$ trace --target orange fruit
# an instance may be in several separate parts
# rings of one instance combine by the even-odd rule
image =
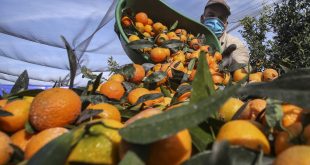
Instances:
[[[187,41],[187,36],[185,35],[181,35],[179,38],[180,41],[185,42]]]
[[[183,102],[189,99],[191,95],[191,92],[185,92],[185,93],[178,97],[177,99],[179,102]]]
[[[124,76],[120,74],[114,74],[107,80],[112,81],[120,82],[121,83],[125,81]]]
[[[168,32],[167,35],[170,40],[178,36],[177,35],[175,32],[174,32]]]
[[[125,92],[125,90],[123,86],[120,82],[111,80],[112,81],[107,81],[103,83],[102,84],[100,88],[100,93],[106,96],[111,99],[120,100],[123,96]]]
[[[181,61],[181,63],[184,63],[186,59],[184,52],[180,50],[181,51],[179,51],[174,54],[173,55],[173,60],[176,61]]]
[[[219,110],[219,115],[225,120],[223,121],[228,121],[232,119],[232,118],[235,114],[241,107],[244,103],[240,100],[236,98],[229,98],[223,105]]]
[[[231,76],[230,73],[224,73],[224,76],[223,85],[228,85],[230,81]]]
[[[122,17],[121,21],[123,26],[127,27],[131,26],[131,22],[132,22],[130,18],[127,16],[123,16],[125,17]]]
[[[200,45],[200,50],[205,52],[209,52],[210,46],[206,45],[202,45],[201,47]]]
[[[119,134],[119,129],[123,127],[123,124],[117,121],[108,119],[101,120],[94,120],[86,125],[90,126],[88,135],[81,138],[71,151],[67,159],[67,164],[76,164],[78,161],[78,164],[97,164],[113,165],[118,163],[119,159],[118,151],[119,145],[121,141],[121,137]],[[79,128],[84,128],[83,126]]]
[[[148,89],[144,88],[135,88],[137,89],[132,89],[134,90],[130,91],[127,97],[128,100],[130,104],[135,104],[141,96],[148,94],[150,94],[150,91]]]
[[[148,23],[146,24],[150,25],[153,25],[153,20],[149,18],[148,19]]]
[[[266,137],[261,131],[261,130],[254,125],[254,124],[249,121],[245,120],[233,120],[235,121],[230,121],[223,125],[220,129],[216,139],[218,141],[227,140],[230,144],[235,145],[240,145],[254,150],[258,150],[262,149],[266,155],[270,153],[270,145]]]
[[[187,36],[187,31],[184,29],[176,29],[175,32],[177,35],[183,35]]]
[[[240,119],[255,120],[262,111],[266,108],[267,104],[266,100],[260,99],[254,99],[249,102],[247,106],[244,110],[240,116]]]
[[[249,82],[261,82],[262,80],[262,72],[255,72],[257,73],[253,73],[249,75]]]
[[[164,27],[163,26],[165,25],[161,24],[163,23],[157,22],[153,24],[153,30],[156,31],[154,32],[158,34],[162,32]]]
[[[189,81],[193,81],[197,71],[196,69],[193,69],[191,73],[190,72]]]
[[[144,102],[146,106],[152,106],[158,103],[160,103],[164,101],[164,97],[163,96],[152,100],[149,100]],[[149,94],[160,94],[161,92],[155,90],[151,90],[150,92],[149,90]]]
[[[136,35],[130,35],[130,37],[128,38],[130,42],[138,40],[140,40],[140,38]]]
[[[95,116],[103,119],[112,119],[117,121],[121,121],[121,115],[118,109],[113,105],[106,103],[98,103],[100,104],[91,105],[86,108],[89,110],[102,110],[104,111],[99,114]]]
[[[234,71],[233,75],[233,79],[235,82],[239,82],[240,81],[247,76],[247,74],[246,70],[242,68],[243,69],[239,69],[235,71]]]
[[[296,145],[298,146],[294,146],[284,151],[279,155],[276,158],[273,163],[273,165],[309,165],[310,163],[310,156],[309,158],[310,152],[310,146],[300,145]]]
[[[135,71],[133,77],[129,80],[130,82],[139,83],[142,81],[145,76],[145,71],[142,65],[137,64],[133,64],[133,65],[135,69]]]
[[[154,108],[150,108],[145,110],[144,110],[140,112],[126,121],[124,124],[125,127],[130,124],[139,119],[146,118],[147,118],[154,115],[160,114],[162,112],[159,110]]]
[[[219,73],[214,73],[216,74],[212,74],[212,79],[215,85],[216,84],[222,84],[224,80],[224,79],[223,75]]]
[[[45,129],[56,127],[62,127],[70,124],[75,121],[80,114],[81,110],[81,100],[79,96],[73,91],[69,89],[59,88],[51,88],[40,93],[35,97],[31,105],[29,116],[30,123],[36,130],[41,131]]]
[[[189,44],[192,49],[197,50],[200,48],[200,44],[198,39],[196,38],[195,38],[191,40]]]
[[[218,52],[215,52],[214,57],[217,62],[221,61],[222,59],[222,54]]]
[[[30,102],[28,103],[32,103],[32,102],[34,98],[35,97],[29,96],[25,96],[24,95],[23,100]]]
[[[158,35],[160,36],[157,37],[156,43],[157,45],[161,45],[164,41],[169,40],[168,36],[166,34],[162,33]]]
[[[191,153],[192,149],[192,140],[188,130],[184,130],[179,132],[178,133],[167,138],[150,144],[149,152],[149,156],[147,160],[146,159],[146,164],[150,164],[151,165],[155,164],[166,165],[174,165],[181,164],[185,161],[190,158]],[[146,118],[161,113],[161,111],[156,109],[150,109],[143,111],[131,118],[128,122],[128,123],[124,125],[127,125],[137,120],[142,118]],[[122,141],[120,147],[120,157],[122,158],[129,149],[134,145],[124,141]]]
[[[155,64],[155,66],[151,69],[155,72],[157,72],[161,70],[162,64],[160,63],[159,63]]]
[[[151,34],[147,32],[144,32],[143,35],[144,37],[149,38],[151,37]],[[144,50],[143,48],[144,52],[147,52],[149,48],[144,48]]]
[[[10,137],[13,144],[17,146],[23,151],[25,151],[26,146],[32,137],[33,135],[26,132],[25,129],[22,129],[15,133]]]
[[[287,130],[279,132],[276,136],[275,142],[274,147],[275,145],[275,151],[276,155],[280,154],[280,153],[288,148],[289,148],[295,145],[292,141],[300,135],[301,135],[302,131],[302,125],[300,122],[290,125],[287,129]]]
[[[144,27],[144,31],[149,33],[150,34],[151,33],[153,29],[151,25],[145,25]]]
[[[143,12],[140,12],[136,14],[135,17],[135,21],[138,22],[142,23],[143,25],[147,25],[148,23],[148,18],[147,14]]]
[[[190,40],[194,39],[196,37],[192,34],[187,34],[187,38]]]
[[[42,148],[48,143],[54,139],[67,132],[68,132],[68,130],[64,128],[58,127],[54,127],[56,128],[51,128],[44,130],[33,136],[27,145],[25,149],[25,159],[29,159]]]
[[[301,117],[303,109],[297,106],[289,104],[283,104],[282,106],[283,116],[282,121],[282,125],[285,127],[287,127],[293,124],[294,123],[299,122],[301,119]]]
[[[24,126],[28,118],[30,106],[31,105],[28,101],[22,100],[16,100],[6,104],[2,109],[13,114],[13,116],[10,116],[0,117],[0,129],[6,132],[8,132],[12,133],[24,128]]]
[[[0,101],[0,107],[5,107],[3,106],[7,103],[7,99],[3,99],[1,100]]]
[[[144,33],[145,29],[144,25],[142,23],[138,22],[136,22],[135,25],[138,31],[142,33]]]
[[[179,104],[175,104],[166,108],[165,111],[171,110],[175,108],[181,107],[182,106],[186,104],[183,103],[177,103]]]
[[[277,78],[278,78],[279,75],[277,71],[273,69],[265,69],[263,72],[263,80],[266,81],[271,81]]]
[[[147,164],[154,165],[160,164],[161,165],[178,165],[189,159],[191,154],[192,148],[192,143],[191,145],[192,140],[188,130],[187,129],[177,133],[177,134],[167,138],[154,143],[150,145],[150,150],[149,157],[147,161]]]
[[[168,58],[166,57],[170,56],[170,50],[169,52],[169,56],[167,53],[166,48],[165,48],[155,47],[157,48],[153,48],[150,53],[150,57],[153,62],[158,63],[163,62]]]
[[[0,131],[0,164],[3,165],[8,163],[13,153],[13,150],[11,146],[10,145],[11,141],[9,137],[4,133]]]

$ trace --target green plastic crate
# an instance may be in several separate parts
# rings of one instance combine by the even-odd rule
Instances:
[[[118,3],[116,7],[115,15],[116,21],[115,30],[119,36],[119,38],[123,48],[128,56],[134,63],[141,64],[148,62],[152,62],[146,59],[137,51],[129,48],[127,45],[129,42],[128,38],[124,32],[121,22],[122,12],[123,9],[129,8],[135,13],[143,11],[155,22],[158,21],[164,24],[169,27],[175,23],[175,21],[178,21],[178,28],[184,28],[189,32],[193,34],[204,34],[207,39],[207,44],[215,48],[221,52],[221,47],[219,42],[216,36],[206,27],[202,24],[184,16],[171,8],[160,0],[118,0]]]

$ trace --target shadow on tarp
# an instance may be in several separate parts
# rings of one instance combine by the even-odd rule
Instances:
[[[11,90],[13,86],[14,85],[4,85],[0,84],[0,95],[3,96],[3,91],[7,93],[9,93]],[[30,85],[29,84],[28,89],[41,89],[45,90],[46,89],[52,88],[52,86],[44,86],[34,85]]]

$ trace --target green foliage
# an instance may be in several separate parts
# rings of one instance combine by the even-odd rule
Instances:
[[[110,56],[108,60],[108,67],[110,71],[110,75],[114,73],[119,69],[120,69],[120,65],[114,60],[112,56]]]
[[[254,70],[259,71],[265,68],[275,68],[284,72],[286,67],[290,70],[301,68],[310,67],[310,55],[309,57],[310,49],[309,45],[310,39],[310,16],[309,12],[310,8],[310,2],[307,0],[283,0],[272,8],[266,6],[260,16],[256,18],[252,17],[246,17],[240,21],[244,28],[240,32],[248,44],[251,56],[250,63]],[[273,34],[272,39],[267,39],[267,34]]]

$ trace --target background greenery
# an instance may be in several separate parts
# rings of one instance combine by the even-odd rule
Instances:
[[[256,17],[247,17],[241,20],[241,24],[245,27],[240,31],[247,43],[249,48],[251,57],[250,59],[250,63],[254,70],[259,71],[263,70],[265,68],[276,68],[282,73],[288,70],[293,70],[293,69],[309,67],[310,65],[310,0],[283,0],[273,8],[266,6],[260,16]]]

